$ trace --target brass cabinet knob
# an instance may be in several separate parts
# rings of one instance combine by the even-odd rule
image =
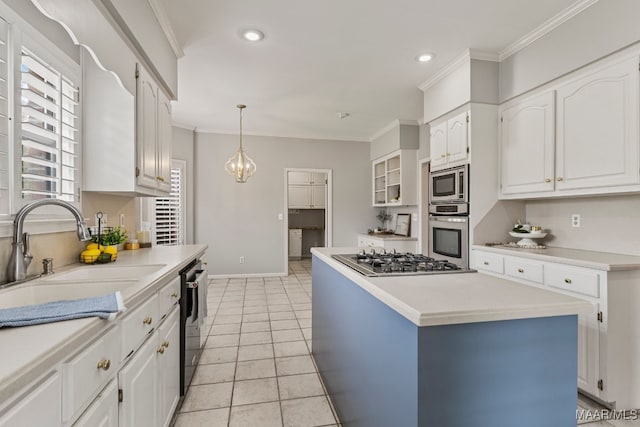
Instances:
[[[163,177],[159,176],[158,176],[155,178],[159,181],[163,182],[165,181]]]
[[[572,282],[573,281],[569,278],[565,278],[564,281],[566,284],[571,284]]]
[[[97,368],[106,371],[110,368],[110,360],[108,359],[104,359],[97,363]]]
[[[562,182],[563,180],[563,178],[561,177],[559,177],[555,179],[559,182]]]
[[[177,292],[173,292],[171,295],[172,298],[176,298],[178,297],[178,293]]]
[[[489,265],[489,262],[488,261],[484,261],[483,264],[485,265]]]
[[[520,273],[524,273],[524,269],[523,268],[519,268],[516,270]]]
[[[445,154],[441,154],[441,158],[445,158],[447,156]]]
[[[166,341],[163,341],[162,345],[164,348],[168,348],[169,346],[169,342],[165,340]]]
[[[545,183],[550,183],[551,181],[551,179],[547,178],[545,179],[544,180]]]
[[[447,157],[451,156],[451,153],[446,153],[446,155]]]
[[[150,325],[152,322],[152,317],[148,316],[143,319],[143,324]]]
[[[160,346],[157,351],[158,353],[163,354],[165,350],[165,347],[161,346]]]

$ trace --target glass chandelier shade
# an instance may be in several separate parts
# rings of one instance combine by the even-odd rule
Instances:
[[[243,151],[242,132],[242,111],[247,105],[240,104],[236,106],[240,111],[240,136],[239,149],[233,156],[229,158],[225,164],[225,169],[230,175],[234,177],[237,183],[245,183],[249,177],[250,177],[256,172],[256,163]]]

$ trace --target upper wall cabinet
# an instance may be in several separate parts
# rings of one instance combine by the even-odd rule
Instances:
[[[417,175],[417,150],[410,149],[408,150],[399,150],[386,156],[374,161],[372,166],[373,196],[373,206],[405,206],[417,204],[417,187],[416,183]]]
[[[293,209],[326,209],[326,194],[327,174],[319,172],[295,171],[288,171],[288,208]]]
[[[640,121],[638,55],[620,59],[610,60],[569,77],[563,81],[547,88],[543,93],[510,103],[501,109],[501,198],[515,198],[548,197],[599,194],[614,192],[640,191],[640,170],[638,125]]]
[[[443,122],[431,126],[430,150],[431,162],[431,170],[439,170],[463,164],[468,161],[468,130],[469,114],[467,110],[454,116]]]

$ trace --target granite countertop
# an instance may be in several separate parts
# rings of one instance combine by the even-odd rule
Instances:
[[[469,323],[580,314],[592,311],[591,304],[583,300],[550,291],[524,285],[508,280],[475,272],[470,273],[380,277],[366,277],[332,258],[331,254],[354,253],[354,248],[311,248],[313,254],[395,311],[418,326],[428,326]]]
[[[392,234],[379,234],[359,233],[360,236],[390,241],[415,241],[419,240],[416,237],[404,236]]]
[[[544,249],[534,249],[516,248],[496,246],[472,245],[471,248],[495,253],[539,260],[542,261],[561,263],[576,266],[607,271],[630,270],[640,269],[640,256],[574,249],[554,247],[548,247]]]
[[[114,323],[96,317],[92,317],[32,326],[0,329],[0,340],[5,350],[0,356],[0,403],[12,397],[24,387],[81,348],[103,331],[111,327]],[[177,277],[179,271],[194,259],[204,255],[207,245],[183,245],[181,246],[158,246],[153,248],[118,252],[118,260],[112,264],[96,266],[95,268],[116,268],[123,266],[164,265],[158,271],[141,277],[131,277],[128,283],[137,282],[122,292],[127,312],[117,315],[121,318],[132,311],[165,284],[167,277]],[[77,269],[90,269],[95,267],[78,264],[74,264],[56,270],[53,276],[49,276],[4,289],[0,293],[2,299],[2,294],[20,286],[43,286],[57,274],[61,275],[65,272]],[[83,286],[101,286],[99,281],[88,283]]]

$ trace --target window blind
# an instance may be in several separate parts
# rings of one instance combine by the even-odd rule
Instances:
[[[9,214],[10,204],[10,192],[9,167],[10,163],[9,140],[9,117],[8,74],[9,69],[8,62],[8,50],[7,43],[8,25],[6,21],[0,19],[0,214]]]
[[[79,141],[80,137],[79,126],[79,86],[52,67],[23,48],[21,58],[21,140],[22,154],[21,158],[22,198],[26,200],[33,200],[45,198],[56,198],[71,202],[78,202],[77,196],[79,176]]]
[[[171,189],[168,197],[155,198],[155,221],[156,245],[176,245],[184,243],[184,231],[183,186],[183,168],[171,168]]]

